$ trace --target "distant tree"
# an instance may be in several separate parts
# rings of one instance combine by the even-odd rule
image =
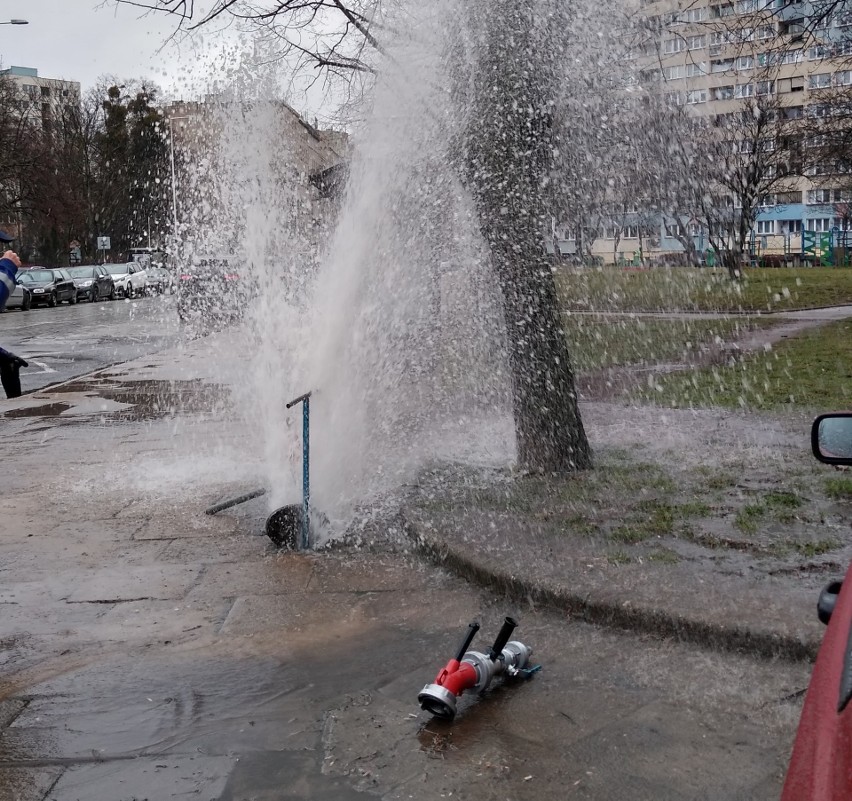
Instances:
[[[102,122],[92,141],[94,177],[91,187],[94,210],[93,221],[99,235],[110,235],[113,249],[126,252],[130,247],[148,244],[149,233],[155,241],[168,228],[170,217],[168,209],[169,163],[162,112],[154,105],[158,90],[142,83],[128,94],[122,94],[122,86],[109,86],[101,100]]]

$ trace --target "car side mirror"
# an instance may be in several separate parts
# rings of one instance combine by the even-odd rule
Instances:
[[[812,450],[815,457],[822,462],[835,465],[852,465],[852,412],[837,412],[818,416],[812,424],[811,435]]]

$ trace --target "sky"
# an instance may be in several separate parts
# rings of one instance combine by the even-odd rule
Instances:
[[[189,54],[189,48],[165,43],[175,27],[175,20],[165,15],[145,15],[140,9],[92,0],[0,0],[0,23],[15,18],[28,19],[28,26],[0,25],[1,57],[3,67],[14,66],[36,67],[42,77],[80,81],[83,90],[94,85],[101,74],[111,74],[121,78],[148,78],[171,90],[179,91],[181,64]]]
[[[0,25],[0,63],[3,67],[16,66],[37,68],[40,77],[79,81],[83,92],[96,84],[100,76],[109,75],[123,81],[137,79],[152,81],[161,88],[163,100],[200,99],[207,93],[216,91],[216,84],[233,72],[236,57],[252,48],[245,37],[241,39],[235,31],[210,28],[189,37],[182,35],[174,36],[178,18],[167,14],[150,12],[127,5],[118,5],[112,0],[0,0],[0,22],[16,19],[28,19],[28,25]],[[324,98],[317,89],[296,91],[291,89],[287,100],[308,119],[327,110]],[[209,0],[196,0],[196,9],[203,9]]]

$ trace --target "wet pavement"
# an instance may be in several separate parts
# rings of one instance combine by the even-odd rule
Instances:
[[[0,801],[129,801],[133,799],[346,799],[369,796],[391,799],[768,799],[777,798],[809,671],[807,663],[766,660],[657,636],[590,625],[531,596],[510,600],[422,560],[388,536],[373,547],[349,546],[307,555],[276,552],[247,514],[203,515],[206,506],[262,482],[262,434],[238,419],[222,386],[211,384],[210,339],[101,373],[81,382],[0,405],[9,471],[0,498]],[[464,698],[453,724],[436,721],[417,708],[416,695],[451,656],[467,623],[477,617],[484,625],[476,645],[485,649],[506,613],[521,620],[515,637],[532,645],[543,672],[521,684],[495,687],[482,698]],[[612,440],[630,421],[606,408],[585,409],[596,441]],[[534,563],[510,548],[501,559],[514,573]]]
[[[106,366],[142,356],[175,344],[181,334],[172,296],[155,296],[134,300],[103,301],[94,304],[82,301],[72,306],[62,305],[55,308],[37,307],[25,312],[10,310],[0,314],[0,345],[28,361],[30,366],[21,371],[22,389],[25,393],[62,382]]]

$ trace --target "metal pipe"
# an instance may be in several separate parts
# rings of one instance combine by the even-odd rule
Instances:
[[[480,628],[479,622],[473,620],[469,625],[461,644],[457,652],[455,659],[460,662],[463,658],[465,653],[469,648],[476,634]]]
[[[507,616],[489,652],[489,658],[493,661],[499,658],[511,635],[518,623],[512,618]]]
[[[260,488],[243,494],[236,497],[213,505],[205,510],[205,514],[212,515],[224,510],[264,495],[268,491],[264,488]]]
[[[303,506],[302,529],[302,549],[308,549],[310,545],[310,470],[309,466],[310,460],[310,392],[303,397]]]

